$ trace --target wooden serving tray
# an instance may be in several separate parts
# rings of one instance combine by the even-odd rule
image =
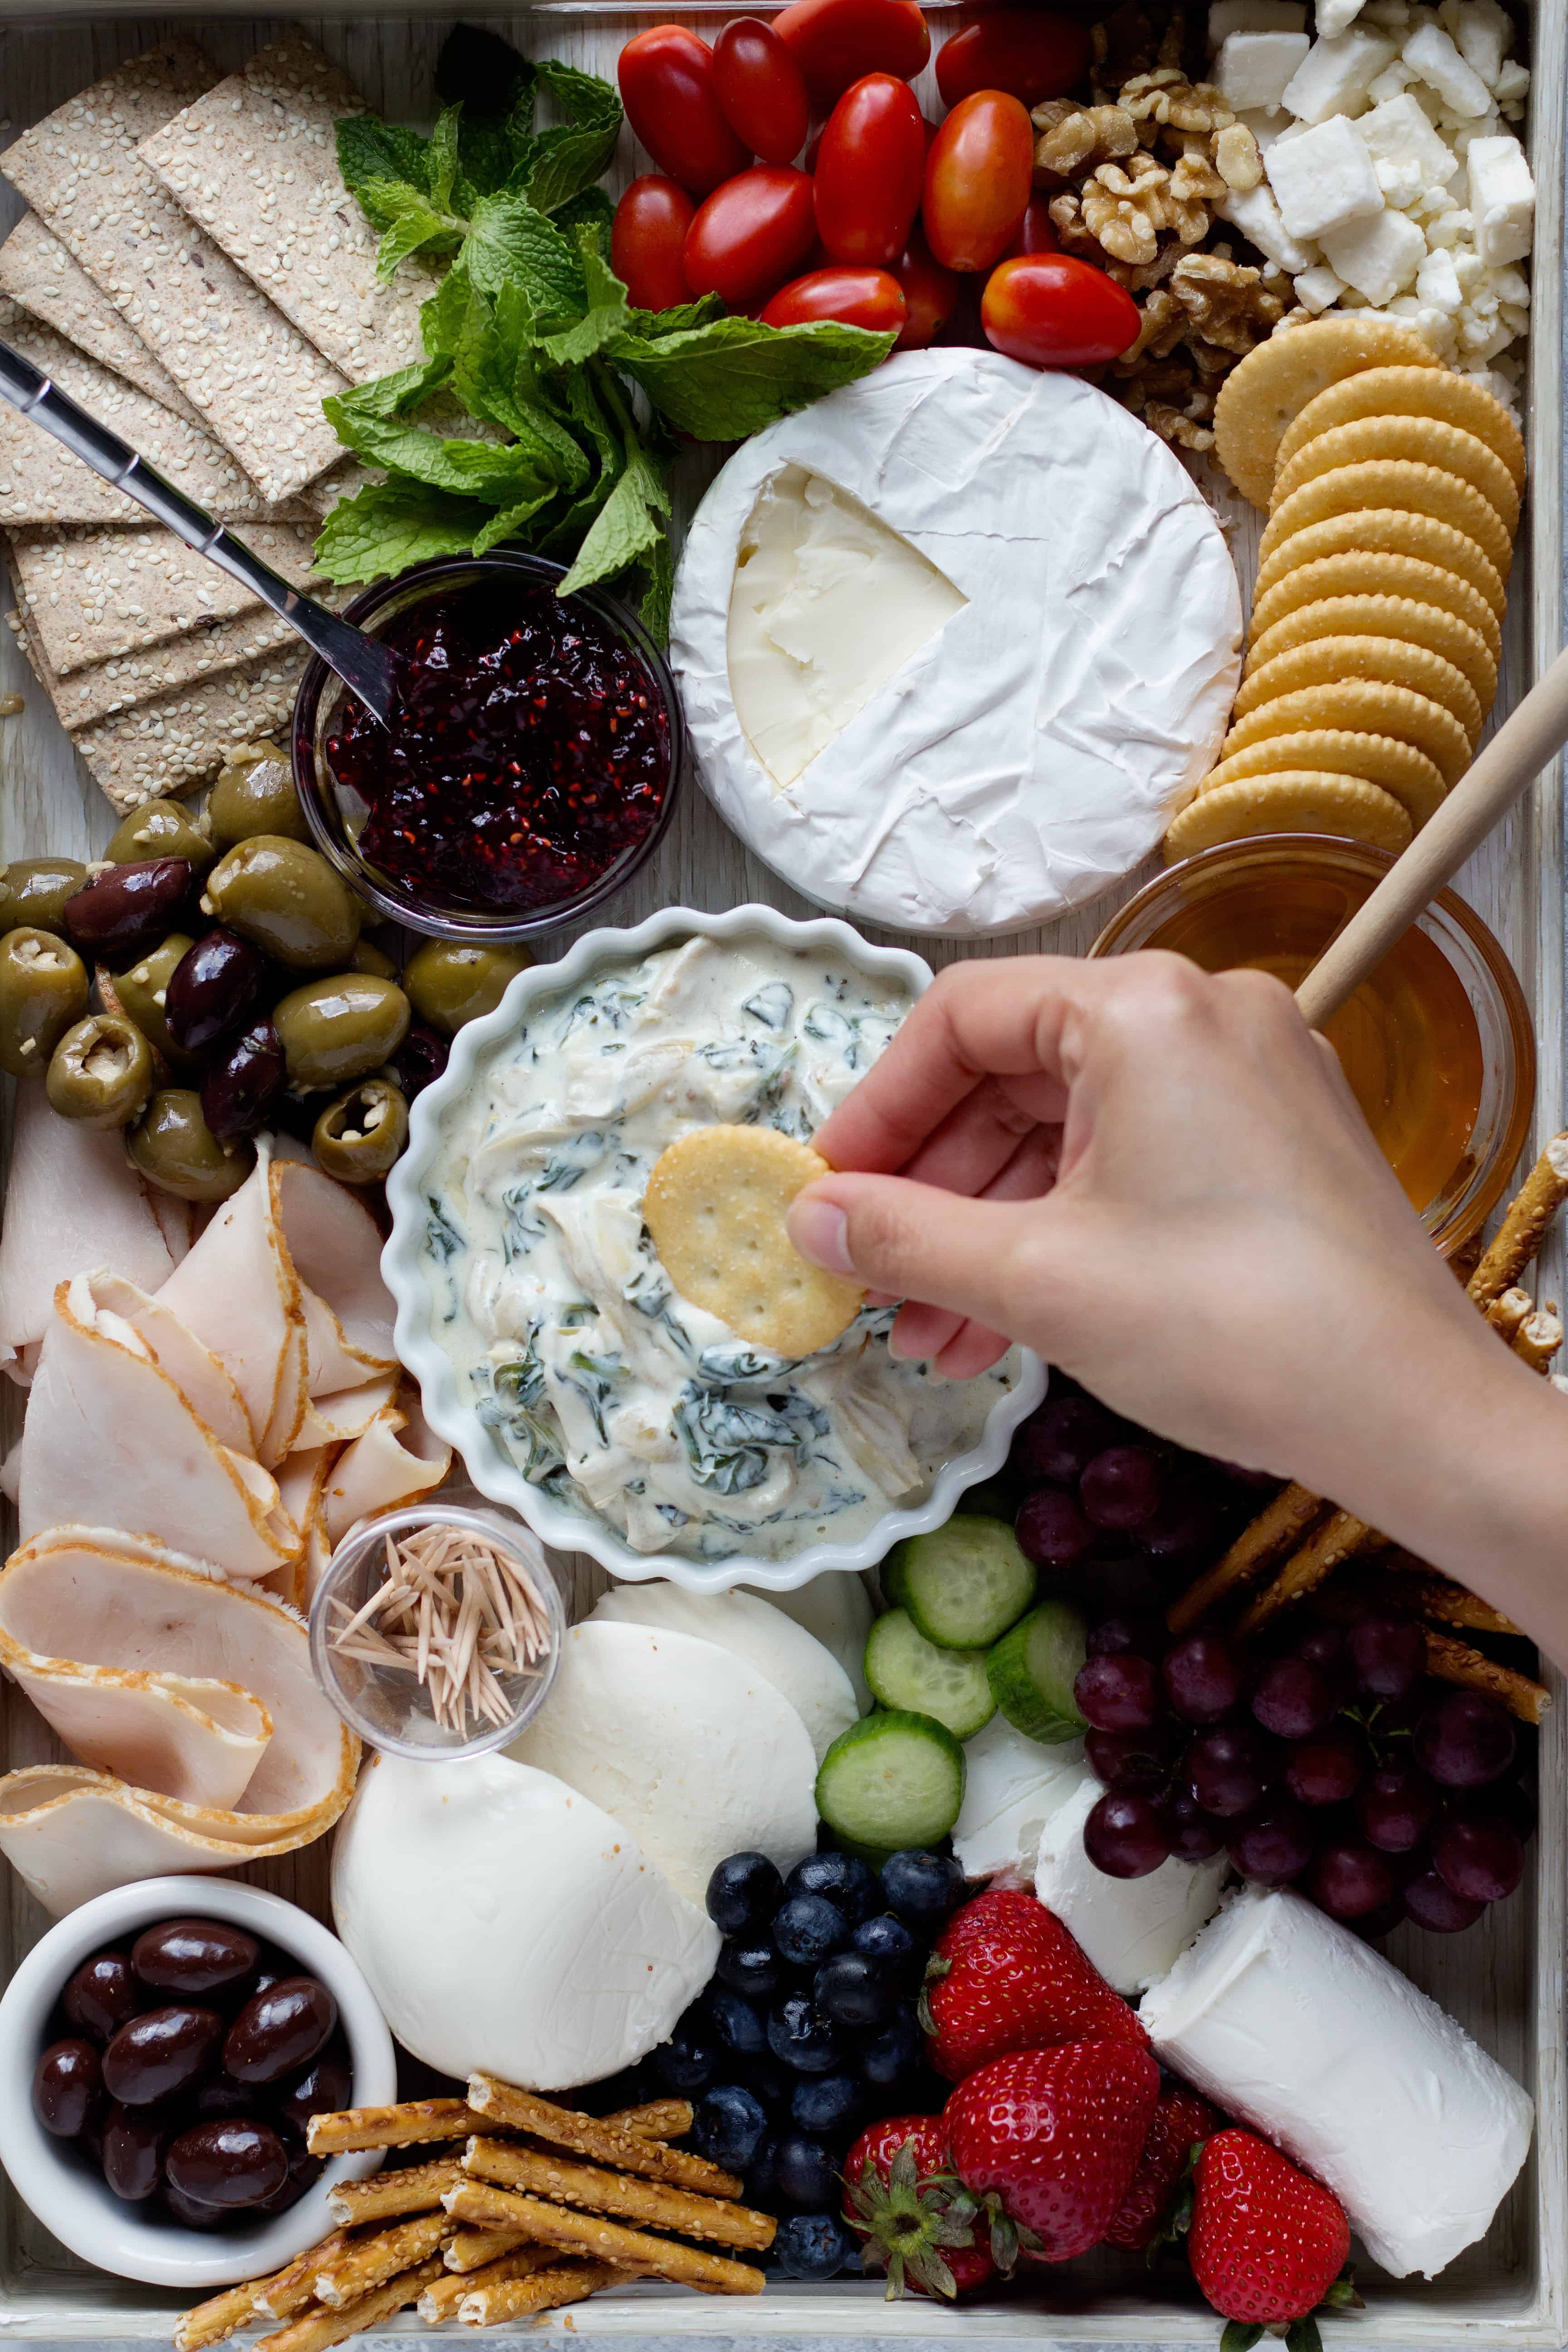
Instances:
[[[1329,2323],[1327,2341],[1382,2347],[1561,2347],[1568,2338],[1568,2131],[1564,2113],[1564,1899],[1568,1880],[1568,1717],[1560,1678],[1548,1675],[1558,1703],[1540,1736],[1541,1827],[1522,1888],[1470,1933],[1446,1939],[1404,1928],[1389,1941],[1389,1956],[1459,2021],[1536,2098],[1537,2131],[1531,2160],[1489,2235],[1434,2282],[1390,2282],[1363,2265],[1364,2315]],[[956,2313],[920,2301],[886,2305],[879,2281],[842,2280],[822,2287],[772,2283],[761,2299],[715,2302],[668,2287],[635,2286],[550,2316],[549,2328],[578,2335],[978,2338],[1057,2345],[1215,2344],[1220,2324],[1174,2271],[1148,2280],[1125,2262],[1097,2277],[1091,2263]],[[1531,151],[1539,189],[1529,423],[1531,488],[1516,553],[1495,722],[1508,713],[1562,644],[1563,227],[1568,0],[1543,0],[1531,14]],[[1534,1144],[1563,1125],[1563,914],[1562,784],[1555,766],[1462,871],[1458,887],[1503,941],[1533,1010],[1540,1073]],[[290,22],[207,5],[149,15],[132,0],[100,0],[90,11],[56,0],[0,1],[0,145],[178,21],[229,68]],[[64,2252],[6,2184],[0,2204],[0,2340],[165,2341],[177,2297],[98,2273]],[[109,808],[76,758],[6,629],[0,629],[0,692],[24,695],[24,713],[0,722],[0,856],[99,854],[113,826]],[[741,846],[690,781],[660,851],[603,919],[630,923],[674,903],[717,910],[757,898],[800,916],[816,912]],[[303,21],[388,117],[416,120],[431,108],[431,68],[457,5],[436,0],[416,17],[342,5]],[[531,10],[489,21],[529,54],[551,54],[612,78],[622,42],[664,12],[617,8],[613,0],[543,0]],[[960,953],[1084,952],[1117,905],[1154,871],[1153,861],[1116,893],[1041,931],[971,950],[882,934],[942,963]],[[0,1693],[4,1769],[53,1760],[63,1754],[33,1710],[7,1684]],[[326,1917],[326,1843],[243,1874]],[[6,1975],[48,1922],[0,1863],[0,1974]],[[1212,468],[1200,476],[1225,523],[1247,590],[1255,572],[1258,520]],[[676,520],[689,512],[714,467],[694,453]],[[742,12],[725,0],[700,0],[668,13],[711,21]],[[581,1559],[574,1570],[580,1614],[605,1580]],[[0,1381],[7,1444],[20,1430],[19,1391]],[[1561,1243],[1541,1281],[1542,1296],[1564,1296]],[[927,5],[939,34],[965,21],[956,7]],[[22,208],[9,188],[0,189],[0,233]],[[407,2315],[382,2336],[435,2334]],[[637,169],[626,134],[616,185]]]

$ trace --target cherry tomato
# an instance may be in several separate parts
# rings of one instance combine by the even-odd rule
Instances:
[[[809,127],[810,110],[804,78],[793,56],[770,26],[755,17],[742,17],[727,25],[715,44],[713,54],[714,84],[721,110],[736,136],[764,163],[789,163],[799,152]]]
[[[752,310],[799,271],[816,239],[812,179],[805,173],[787,166],[759,165],[739,174],[710,195],[699,209],[685,239],[682,267],[694,295],[715,290],[733,310]]]
[[[837,103],[823,133],[814,181],[817,228],[831,256],[844,263],[889,268],[903,252],[921,199],[925,163],[924,127],[915,96],[906,82],[886,74],[872,74],[854,84]]]
[[[1078,368],[1106,362],[1126,350],[1139,333],[1139,311],[1131,295],[1106,274],[1082,259],[1062,255],[1036,254],[1006,259],[990,275],[982,299],[982,321],[988,341],[1007,355],[1036,368]]]
[[[900,351],[927,348],[956,311],[966,281],[957,273],[936,263],[918,223],[911,230],[906,251],[892,270],[905,296],[908,315],[896,349]]]
[[[683,243],[697,209],[691,197],[671,178],[648,173],[631,182],[616,207],[611,237],[611,267],[626,285],[633,306],[655,311],[683,303],[691,299],[681,261]]]
[[[989,268],[1007,251],[1025,215],[1033,190],[1034,130],[1023,103],[1009,94],[985,89],[962,100],[940,126],[927,159],[921,216],[931,251],[946,268],[973,272]]]
[[[815,175],[826,125],[822,125],[813,135],[803,156],[801,167]],[[922,114],[921,121],[925,151],[928,154],[936,133],[936,126]]]
[[[773,29],[790,49],[802,69],[811,99],[819,109],[827,110],[854,81],[879,70],[910,79],[924,68],[931,55],[930,33],[916,0],[792,0],[773,20]]]
[[[774,295],[761,314],[763,322],[778,328],[819,320],[833,320],[882,332],[902,330],[906,317],[906,299],[897,278],[879,268],[832,266],[797,278]]]
[[[632,130],[659,168],[699,198],[744,169],[752,158],[722,114],[716,90],[712,53],[705,42],[689,29],[669,24],[652,26],[628,41],[620,53],[618,74],[620,93]]]
[[[1058,16],[1030,8],[1001,8],[962,30],[944,44],[936,59],[936,77],[941,97],[949,108],[980,89],[1000,89],[1014,96],[1028,108],[1068,91],[1088,69],[1091,42],[1086,27]]]
[[[1044,194],[1036,194],[1031,198],[1017,233],[1008,249],[1009,257],[1058,252],[1060,247],[1049,213],[1049,197]]]

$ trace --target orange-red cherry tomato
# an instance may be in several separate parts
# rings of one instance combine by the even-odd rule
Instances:
[[[1009,92],[1028,108],[1066,92],[1086,73],[1091,53],[1088,28],[1064,17],[1031,8],[1000,8],[953,36],[938,53],[935,75],[942,98],[949,108],[982,89]]]
[[[1139,314],[1131,295],[1102,271],[1076,257],[1038,254],[1007,258],[990,275],[982,299],[982,324],[989,342],[1007,355],[1035,368],[1080,368],[1107,362],[1127,349],[1139,333]]]
[[[911,230],[906,251],[892,268],[906,299],[906,319],[896,350],[927,349],[954,313],[962,297],[964,280],[959,274],[936,263],[918,223]]]
[[[908,305],[897,278],[880,268],[832,266],[799,277],[776,292],[762,312],[762,322],[779,328],[820,320],[832,320],[881,332],[902,331]]]
[[[798,154],[809,127],[810,110],[804,78],[792,54],[768,24],[756,17],[742,17],[729,24],[720,35],[713,50],[714,83],[721,110],[739,140],[763,162],[786,164]]]
[[[620,93],[632,130],[659,168],[695,197],[701,197],[746,167],[752,156],[723,116],[715,85],[712,52],[697,35],[684,27],[668,24],[652,26],[629,40],[619,54],[618,75]]]
[[[759,165],[739,174],[710,195],[698,210],[683,246],[683,268],[693,294],[717,292],[732,310],[748,310],[757,307],[800,270],[816,240],[812,179],[790,166]]]
[[[910,80],[925,68],[931,54],[930,32],[916,0],[792,0],[773,20],[773,29],[790,49],[802,69],[813,103],[826,111],[854,81],[880,70]]]
[[[1028,113],[1016,97],[987,89],[963,99],[939,127],[926,161],[921,218],[931,253],[945,268],[975,272],[991,268],[1008,249],[1025,215],[1032,192],[1035,135]]]
[[[616,274],[626,285],[633,306],[656,311],[684,303],[691,298],[681,261],[684,241],[697,207],[687,192],[669,177],[647,174],[632,181],[616,205],[612,228],[611,262]]]
[[[924,126],[915,97],[908,83],[887,74],[873,74],[858,80],[838,100],[824,131],[815,173],[815,203],[818,233],[832,257],[847,264],[887,268],[902,254],[921,200],[926,154]]]
[[[1031,198],[1019,228],[1008,249],[1008,257],[1059,252],[1060,247],[1049,213],[1049,197],[1044,194],[1036,194]]]

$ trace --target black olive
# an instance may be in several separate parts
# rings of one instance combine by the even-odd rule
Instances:
[[[187,1054],[201,1054],[246,1022],[263,993],[270,968],[264,952],[237,933],[218,926],[195,941],[169,977],[163,1011],[174,1043]]]
[[[110,2109],[102,2135],[101,2161],[105,2181],[115,2195],[127,2202],[140,2202],[153,2195],[162,2177],[163,2153],[169,2138],[169,2126],[153,2112],[144,2112],[117,2105]]]
[[[66,1987],[61,2004],[67,2021],[81,2033],[103,2044],[143,2006],[143,1993],[133,1973],[129,1954],[107,1949],[93,1956],[78,1969]]]
[[[146,2105],[168,2097],[193,2084],[215,2065],[226,2022],[214,2009],[182,2003],[148,2011],[120,2028],[103,2054],[103,2079],[110,2095],[127,2105]]]
[[[58,2137],[73,2139],[82,2131],[101,2097],[102,2081],[100,2053],[93,2042],[78,2037],[56,2042],[41,2054],[35,2071],[33,2091],[34,2112],[46,2131]]]
[[[222,1142],[252,1133],[259,1128],[282,1093],[287,1071],[283,1049],[271,1018],[264,1016],[245,1031],[205,1074],[200,1091],[202,1114],[211,1133]]]
[[[132,959],[157,945],[172,927],[172,919],[190,892],[195,870],[187,858],[168,857],[114,866],[89,879],[64,903],[62,918],[68,937],[77,947],[90,950],[101,960]]]
[[[168,1920],[150,1928],[138,1938],[132,1951],[132,1966],[141,1981],[153,1990],[194,1998],[239,1982],[254,1974],[260,1950],[255,1937],[229,1924],[197,1918]]]
[[[424,1024],[416,1023],[410,1026],[402,1041],[389,1057],[387,1066],[394,1073],[397,1083],[406,1099],[411,1100],[445,1070],[450,1051],[449,1041]]]
[[[230,2027],[222,2051],[225,2069],[235,2080],[249,2084],[270,2084],[303,2071],[321,2051],[337,2025],[337,2005],[331,1992],[314,1979],[297,1974],[253,1996]]]
[[[182,2195],[209,2207],[235,2208],[254,2205],[278,2193],[289,2178],[288,2156],[278,2134],[264,2123],[236,2119],[200,2123],[181,2133],[169,2146],[163,2163],[168,2182]]]

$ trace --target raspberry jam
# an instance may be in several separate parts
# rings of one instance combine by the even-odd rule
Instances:
[[[636,651],[593,612],[542,587],[485,582],[456,589],[393,618],[379,635],[404,658],[404,696],[390,730],[382,728],[355,698],[325,749],[340,790],[357,793],[370,811],[356,843],[362,856],[404,894],[500,915],[525,914],[574,901],[647,836],[657,823],[671,783],[668,717],[660,692]]]

